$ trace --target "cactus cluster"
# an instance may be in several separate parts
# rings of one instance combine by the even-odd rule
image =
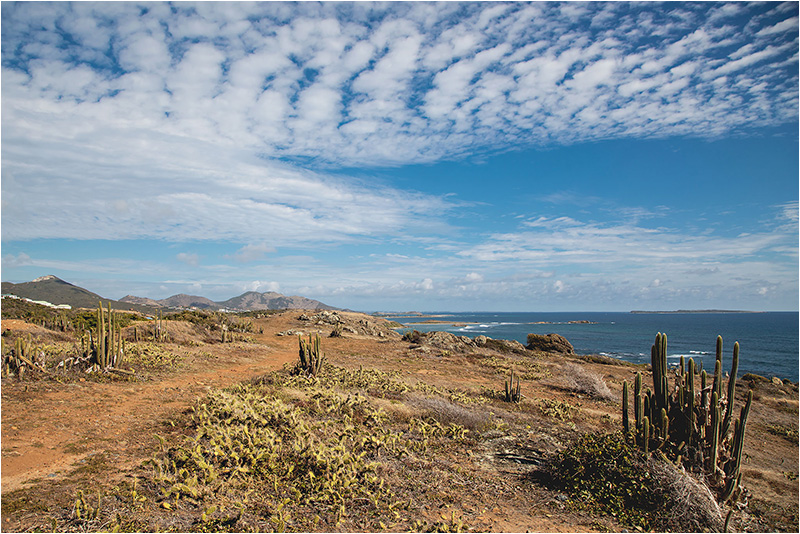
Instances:
[[[154,316],[153,323],[153,338],[155,342],[167,342],[167,333],[162,314],[161,310],[158,310],[158,315]]]
[[[512,369],[510,379],[511,380],[505,381],[505,393],[504,400],[507,402],[519,403],[522,397],[521,392],[520,380],[517,376],[516,385],[514,383],[514,373]]]
[[[14,347],[7,356],[3,357],[3,375],[6,376],[16,373],[18,377],[23,378],[26,368],[43,371],[43,369],[35,365],[36,361],[36,353],[33,347],[33,343],[30,334],[27,338],[19,337],[15,339]]]
[[[81,340],[81,352],[84,357],[92,357],[96,365],[103,369],[121,366],[124,357],[125,345],[116,314],[112,311],[110,301],[106,312],[101,301],[97,310],[97,323],[95,329],[85,333]]]
[[[740,469],[745,428],[752,400],[752,390],[748,395],[746,404],[742,409],[738,420],[733,421],[735,386],[739,357],[739,343],[734,344],[731,372],[726,391],[723,395],[722,358],[722,337],[718,336],[717,341],[715,371],[711,385],[705,371],[699,372],[700,388],[696,388],[697,371],[694,360],[681,357],[680,364],[674,376],[674,385],[670,387],[667,364],[667,335],[659,332],[651,349],[653,388],[643,389],[641,373],[637,373],[633,387],[634,423],[632,427],[628,412],[630,399],[628,382],[623,382],[623,410],[622,417],[624,433],[632,438],[645,453],[658,450],[677,463],[704,473],[709,486],[714,489],[720,502],[736,502],[742,490]]]
[[[302,336],[298,336],[299,344],[299,361],[296,367],[297,373],[312,376],[317,376],[323,365],[325,358],[320,349],[320,338],[318,334],[312,339],[310,335],[308,341],[305,341]]]

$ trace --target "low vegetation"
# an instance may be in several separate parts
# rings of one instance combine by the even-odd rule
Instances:
[[[347,366],[324,354],[320,335],[298,338],[297,360],[277,370],[227,388],[207,388],[190,409],[164,423],[144,461],[112,484],[93,484],[91,469],[107,469],[110,456],[92,455],[81,468],[87,477],[71,488],[67,505],[4,497],[3,514],[40,507],[34,530],[243,532],[250,531],[401,531],[449,532],[493,528],[497,516],[489,502],[526,502],[527,513],[584,515],[594,519],[574,528],[700,531],[725,529],[726,511],[743,509],[744,484],[741,478],[742,441],[752,394],[737,421],[734,415],[735,384],[723,389],[721,357],[713,378],[697,374],[692,362],[682,363],[670,386],[665,364],[666,336],[656,338],[653,351],[653,389],[647,390],[639,373],[631,392],[626,381],[622,389],[622,418],[596,415],[619,401],[620,381],[593,371],[579,359],[550,361],[544,356],[478,349],[468,354],[423,356],[406,347],[405,360],[454,360],[478,370],[484,384],[449,383],[406,368],[388,371],[368,366]],[[207,343],[229,351],[225,334],[254,334],[262,328],[250,318],[226,318],[210,312],[187,312],[154,319],[134,319],[126,326],[111,313],[95,312],[94,344],[102,338],[124,352],[124,364],[132,375],[102,373],[118,365],[113,358],[100,365],[98,343],[88,351],[75,340],[45,343],[41,336],[8,336],[3,345],[4,376],[66,380],[92,376],[131,381],[180,368],[186,347],[175,342]],[[797,443],[797,425],[761,423],[762,432]],[[11,357],[25,357],[24,365],[11,366]],[[404,340],[416,344],[422,340],[412,332]],[[782,476],[796,480],[797,473],[787,470]],[[326,349],[344,340],[325,340]],[[731,375],[736,376],[737,346]]]

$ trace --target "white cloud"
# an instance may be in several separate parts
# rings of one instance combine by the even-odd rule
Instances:
[[[26,266],[33,265],[32,259],[28,254],[24,253],[18,253],[17,255],[7,254],[2,257],[2,263],[5,268],[14,268]]]
[[[275,292],[279,293],[281,290],[280,284],[278,282],[272,281],[267,282],[258,280],[255,280],[242,286],[242,290],[247,291],[262,292]]]
[[[200,258],[198,254],[194,253],[183,253],[183,252],[176,255],[176,259],[181,262],[185,263],[192,266],[198,266]]]
[[[43,99],[63,110],[73,101],[90,102],[81,109],[88,139],[102,137],[109,122],[123,123],[125,117],[150,132],[225,143],[273,157],[310,157],[337,164],[394,164],[454,157],[473,145],[488,148],[633,136],[716,135],[747,125],[779,124],[797,117],[796,86],[797,37],[789,31],[798,21],[792,10],[681,5],[667,12],[626,5],[543,5],[473,4],[462,10],[439,4],[350,5],[334,10],[325,5],[235,4],[171,10],[154,3],[143,16],[131,5],[91,4],[91,8],[69,5],[49,13],[24,4],[4,9],[3,95],[24,94],[31,101]],[[735,11],[754,12],[755,36],[741,27],[747,17]],[[75,41],[66,40],[53,30],[56,19]],[[764,98],[749,99],[749,88],[758,86]],[[368,24],[367,14],[380,15],[380,23]],[[33,74],[30,79],[13,76],[18,69]],[[736,72],[736,79],[722,79],[720,75]],[[72,61],[89,53],[94,60]],[[661,39],[649,38],[659,28]]]
[[[766,27],[756,32],[756,36],[766,36],[787,31],[792,31],[796,33],[798,29],[798,17],[794,16],[779,22],[772,26]]]
[[[256,244],[250,244],[246,245],[237,251],[235,255],[236,262],[248,263],[262,259],[266,254],[275,252],[274,248],[265,243],[258,243]]]
[[[471,272],[465,276],[465,282],[473,283],[476,282],[482,282],[484,278],[481,274],[475,272]]]

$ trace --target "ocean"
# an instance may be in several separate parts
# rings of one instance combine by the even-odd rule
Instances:
[[[472,337],[483,335],[497,339],[512,339],[525,344],[528,333],[546,334],[553,333],[560,334],[570,341],[578,354],[600,354],[636,363],[650,363],[650,347],[659,331],[668,334],[668,359],[677,364],[681,355],[693,358],[709,372],[713,374],[717,334],[723,336],[723,372],[729,372],[734,341],[740,344],[739,376],[749,373],[770,377],[775,376],[797,382],[800,359],[798,344],[798,312],[734,313],[615,313],[607,312],[507,313],[458,313],[432,312],[426,317],[408,316],[388,317],[414,329],[423,332],[439,330]],[[451,323],[420,324],[431,320]]]

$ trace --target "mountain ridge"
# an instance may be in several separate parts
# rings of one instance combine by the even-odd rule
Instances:
[[[20,283],[2,282],[2,293],[30,299],[50,302],[54,304],[67,304],[75,308],[96,308],[99,301],[111,302],[112,308],[141,311],[151,311],[158,308],[201,309],[215,311],[223,310],[232,311],[250,311],[288,309],[333,310],[339,309],[316,300],[300,296],[288,296],[272,291],[261,293],[250,291],[223,301],[214,301],[202,296],[179,294],[158,300],[129,294],[118,300],[106,298],[52,275],[46,275],[27,282]]]

